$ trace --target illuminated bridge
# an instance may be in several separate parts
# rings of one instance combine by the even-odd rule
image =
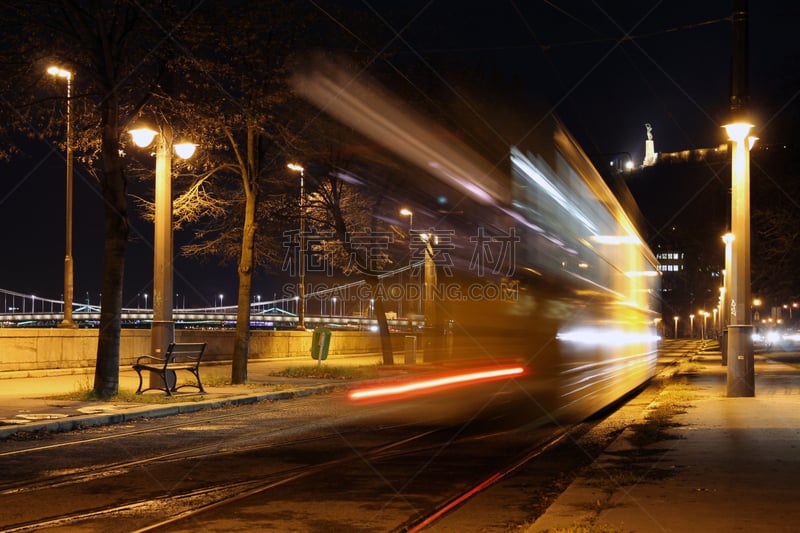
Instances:
[[[49,299],[0,288],[0,295],[3,305],[0,315],[0,327],[57,327],[63,318],[64,301]],[[215,328],[226,327],[234,327],[237,321],[237,305],[199,308],[177,308],[173,310],[173,318],[176,328],[207,327]],[[297,303],[292,299],[251,302],[251,327],[271,329],[291,329],[297,326],[298,320],[297,314],[286,309]],[[375,326],[377,322],[372,316],[372,307],[367,303],[368,311],[364,316],[341,316],[335,314],[335,308],[326,316],[306,314],[305,325],[309,328],[320,326],[335,326],[359,329],[364,329]],[[87,303],[73,302],[73,320],[80,327],[98,327],[100,319],[100,306]],[[122,317],[123,327],[149,328],[153,317],[153,308],[137,308],[122,308]],[[398,321],[390,320],[390,324]]]

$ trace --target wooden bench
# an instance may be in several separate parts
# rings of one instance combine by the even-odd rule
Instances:
[[[200,392],[205,392],[201,382],[199,370],[202,357],[207,343],[170,343],[164,358],[147,355],[139,357],[133,367],[139,377],[139,386],[135,394],[140,394],[148,390],[164,390],[168,396],[180,388],[188,386],[198,388]],[[163,387],[148,387],[143,389],[143,377],[141,372],[146,370],[156,374],[162,379]],[[177,387],[176,371],[181,370],[188,371],[195,377],[197,384],[185,384]]]

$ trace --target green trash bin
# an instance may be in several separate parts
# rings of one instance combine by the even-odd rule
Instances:
[[[331,337],[331,330],[327,328],[317,328],[313,329],[311,352],[312,359],[319,361],[326,360],[328,355]]]

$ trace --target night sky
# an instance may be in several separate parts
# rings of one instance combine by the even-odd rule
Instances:
[[[648,2],[634,1],[593,2],[583,1],[509,1],[347,2],[318,0],[309,3],[323,24],[360,35],[377,51],[390,51],[397,62],[425,70],[453,58],[526,85],[533,96],[546,99],[591,157],[627,151],[640,164],[644,154],[645,122],[652,125],[656,151],[667,152],[719,145],[725,141],[721,127],[727,119],[732,36],[730,21],[734,0]],[[64,155],[46,143],[27,145],[28,156],[0,166],[0,288],[51,298],[61,298],[64,248]],[[787,126],[790,106],[797,106],[800,56],[795,34],[800,8],[794,2],[750,1],[750,92],[758,136],[766,143],[789,143],[792,128]],[[75,301],[99,302],[103,212],[95,181],[76,164],[74,233]],[[225,305],[234,303],[237,284],[235,266],[221,267],[215,259],[205,264],[178,258],[176,262],[175,292],[186,296],[186,306],[214,305],[214,297],[225,293]],[[138,294],[152,292],[152,227],[135,218],[126,273],[126,307],[136,307]],[[257,274],[253,292],[270,298],[269,275]],[[359,23],[341,15],[341,6],[359,8]],[[176,233],[176,247],[191,236]],[[370,24],[369,37],[358,25]]]

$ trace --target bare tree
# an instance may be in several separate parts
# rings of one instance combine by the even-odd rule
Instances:
[[[183,28],[178,39],[186,44],[188,52],[172,65],[171,77],[181,82],[165,89],[171,107],[190,119],[207,150],[207,171],[201,178],[202,184],[191,187],[181,203],[183,216],[207,221],[196,232],[204,240],[183,249],[186,255],[214,255],[225,258],[236,258],[238,265],[238,312],[231,375],[232,383],[246,383],[250,328],[250,307],[253,274],[257,266],[276,259],[274,234],[265,233],[260,223],[269,217],[269,209],[262,204],[264,188],[276,174],[282,177],[287,155],[294,140],[289,92],[285,82],[290,53],[300,27],[293,18],[295,11],[283,3],[246,1],[229,7],[225,13],[227,24],[220,24],[217,6],[200,6],[192,26]],[[228,206],[224,217],[212,217],[207,208],[214,197]],[[213,186],[215,197],[205,195]]]
[[[129,232],[127,187],[121,138],[129,120],[146,101],[163,73],[164,28],[173,28],[172,14],[164,3],[145,1],[136,3],[69,0],[57,1],[33,1],[22,3],[5,3],[0,14],[4,26],[15,30],[4,32],[1,61],[3,105],[12,117],[14,130],[36,135],[46,134],[48,126],[42,118],[40,83],[48,63],[56,63],[73,72],[78,83],[74,95],[77,129],[76,146],[83,149],[82,158],[88,164],[94,166],[105,206],[102,295],[102,304],[94,384],[94,392],[102,397],[112,397],[119,391],[119,358],[125,253]]]

